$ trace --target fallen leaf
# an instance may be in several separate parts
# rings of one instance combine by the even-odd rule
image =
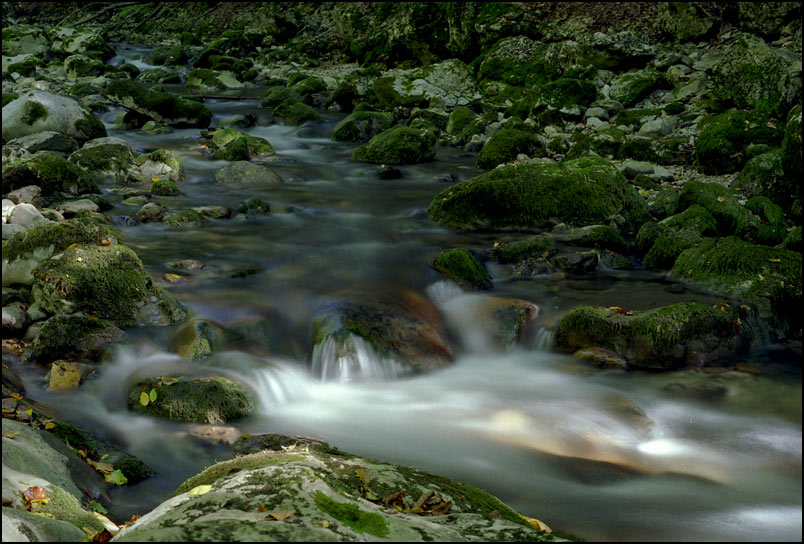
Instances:
[[[541,521],[537,519],[524,516],[520,516],[537,530],[542,531],[548,533],[548,534],[552,532],[551,528]]]
[[[769,262],[777,263],[781,263],[782,262],[781,259],[777,258],[773,258],[769,259]]]
[[[46,496],[45,489],[38,486],[33,486],[26,489],[23,493],[24,498],[27,503],[41,502],[45,503],[50,500]]]
[[[188,494],[192,496],[200,496],[209,493],[213,487],[210,485],[199,485],[190,490]]]
[[[323,529],[324,528],[328,528],[329,526],[329,522],[327,520],[323,520],[321,525]]]
[[[157,398],[157,393],[155,389],[152,389],[149,394],[149,398],[150,402],[155,402]]]
[[[20,431],[7,433],[8,432],[3,431],[2,434],[3,437],[7,438],[12,439],[19,434],[21,434],[18,432]]]
[[[257,509],[258,512],[265,512],[267,510],[264,506],[260,505],[259,505]]]
[[[121,470],[117,469],[110,473],[104,475],[105,480],[110,483],[117,485],[123,485],[127,483],[127,479]]]
[[[285,510],[278,512],[272,512],[267,515],[265,519],[272,518],[277,521],[283,521],[287,519],[295,513],[295,510],[291,509],[289,510]]]
[[[150,398],[148,394],[144,391],[140,393],[139,401],[142,406],[146,406],[150,403]]]
[[[9,395],[14,398],[18,400],[22,400],[23,398],[23,396],[19,394],[14,392],[10,392]]]
[[[132,524],[139,520],[141,516],[135,514],[129,519],[127,523],[130,524]]]
[[[724,202],[725,200],[725,198],[721,196],[719,196],[718,198],[717,196],[717,201],[720,202]]]

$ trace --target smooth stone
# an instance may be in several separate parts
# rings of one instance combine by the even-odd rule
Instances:
[[[622,163],[620,168],[623,174],[627,178],[632,179],[638,175],[645,175],[649,176],[654,173],[654,168],[652,164],[644,161],[627,160]]]
[[[26,229],[40,223],[44,223],[49,221],[32,204],[22,203],[15,206],[9,217],[9,223],[23,226]]]

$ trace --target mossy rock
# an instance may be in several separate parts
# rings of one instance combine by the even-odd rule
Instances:
[[[50,198],[61,192],[73,195],[99,192],[97,185],[87,172],[75,164],[70,162],[57,153],[49,151],[40,151],[28,157],[13,162],[3,168],[2,177],[2,190],[4,194],[13,190],[30,185],[36,185],[40,187],[43,197]]]
[[[694,180],[686,182],[679,197],[678,209],[682,211],[695,204],[704,208],[716,219],[718,226],[718,234],[723,236],[736,235],[748,239],[755,239],[758,222],[754,216],[738,202],[736,198],[728,188],[718,182],[705,182]]]
[[[120,244],[106,246],[80,245],[68,248],[61,253],[37,266],[33,271],[33,298],[42,310],[55,314],[82,312],[111,321],[120,326],[164,326],[182,321],[186,316],[186,309],[155,285],[135,253],[129,248]]]
[[[446,125],[444,128],[447,134],[451,136],[456,136],[468,126],[473,120],[477,118],[477,114],[467,107],[465,106],[457,106],[450,114]]]
[[[652,139],[641,137],[635,137],[627,137],[618,149],[617,154],[617,159],[630,159],[647,162],[655,162],[658,157],[654,149]]]
[[[430,123],[439,129],[440,131],[445,129],[449,120],[449,115],[442,111],[430,108],[426,109],[421,109],[413,112],[410,117],[411,122],[417,119],[423,119]]]
[[[296,126],[309,122],[320,122],[322,119],[318,111],[312,107],[304,103],[300,102],[289,103],[285,102],[274,109],[274,116],[278,117]]]
[[[309,76],[311,77],[305,77],[291,84],[289,79],[288,84],[290,89],[298,94],[303,98],[306,99],[312,95],[320,93],[327,90],[327,84],[320,78]]]
[[[638,249],[643,253],[647,253],[658,238],[687,231],[696,237],[715,236],[718,232],[718,224],[712,215],[704,208],[697,204],[692,204],[682,212],[668,217],[657,223],[644,223],[637,235],[636,244]]]
[[[128,109],[150,118],[158,123],[176,127],[192,127],[205,128],[209,126],[212,119],[212,112],[203,104],[195,101],[179,98],[168,93],[145,88],[129,80],[115,79],[106,88],[106,93],[108,97]]]
[[[616,128],[607,128],[594,133],[590,137],[589,144],[591,150],[601,156],[613,158],[617,157],[620,149],[626,140],[625,134],[620,130]]]
[[[99,138],[88,142],[80,149],[70,155],[68,159],[71,163],[75,163],[88,171],[94,178],[100,182],[109,180],[121,184],[131,183],[137,181],[136,175],[131,171],[134,166],[134,155],[125,141],[120,138],[110,137],[108,138]]]
[[[264,108],[275,108],[285,103],[294,103],[303,101],[303,98],[297,93],[286,87],[273,87],[266,93],[260,103],[260,106]]]
[[[527,230],[539,228],[554,221],[580,226],[608,223],[615,216],[621,216],[629,224],[644,221],[647,209],[645,202],[632,186],[628,185],[621,173],[608,161],[595,157],[587,157],[558,164],[516,164],[499,168],[447,188],[435,196],[428,209],[428,217],[441,224],[460,229],[499,229],[514,228]]]
[[[756,196],[749,199],[745,204],[745,208],[760,219],[757,231],[751,238],[757,243],[765,245],[775,245],[781,243],[787,235],[787,223],[785,220],[783,211],[780,206],[773,203],[766,197],[760,196]]]
[[[520,262],[526,259],[540,257],[553,251],[556,243],[549,237],[543,235],[539,235],[526,239],[504,245],[500,245],[492,249],[490,253],[493,258],[504,264]]]
[[[127,334],[109,321],[79,314],[53,316],[44,322],[33,344],[33,357],[39,364],[45,364],[58,359],[85,360],[83,359],[99,360],[108,344],[124,342]]]
[[[331,138],[336,141],[347,142],[367,142],[380,133],[390,128],[394,123],[393,115],[386,112],[361,111],[352,113],[337,124],[334,129]]]
[[[2,243],[2,265],[3,285],[18,283],[30,285],[33,281],[32,270],[39,264],[59,252],[74,244],[120,243],[122,233],[107,223],[91,219],[73,218],[62,222],[41,224],[16,234]]]
[[[793,194],[792,189],[784,172],[782,164],[782,153],[780,149],[772,149],[765,153],[760,154],[750,159],[739,174],[734,183],[734,187],[750,195],[765,196],[777,201],[788,203],[792,201]]]
[[[622,253],[628,253],[628,246],[624,239],[615,229],[608,225],[590,225],[584,227],[568,229],[556,232],[545,233],[543,236],[555,241],[573,245],[591,247],[610,250]]]
[[[158,179],[153,182],[149,190],[150,195],[165,196],[177,196],[180,192],[175,183],[169,180]]]
[[[633,105],[642,98],[665,83],[664,75],[659,72],[654,68],[650,67],[644,69],[626,73],[622,75],[613,82],[611,86],[610,97],[619,102],[626,107]]]
[[[189,230],[202,227],[206,224],[206,219],[197,211],[190,209],[184,209],[173,213],[167,216],[163,219],[163,223],[170,228],[180,230]]]
[[[219,160],[240,161],[270,156],[274,154],[274,149],[268,140],[260,137],[251,136],[232,128],[226,128],[215,131],[211,136],[209,146],[213,153],[212,157]]]
[[[186,85],[188,88],[204,90],[220,90],[236,88],[242,88],[244,85],[233,76],[235,75],[228,71],[222,71],[200,68],[196,68],[189,73],[187,78]]]
[[[521,130],[506,127],[494,134],[485,144],[478,155],[477,167],[488,170],[493,168],[500,164],[514,160],[520,154],[530,155],[535,150],[541,146],[541,142],[532,133]]]
[[[436,139],[430,131],[413,129],[408,127],[395,126],[373,137],[368,143],[356,148],[353,153],[353,159],[360,161],[382,164],[410,164],[434,159],[436,151]]]
[[[148,59],[148,64],[157,65],[163,65],[184,66],[189,59],[185,50],[181,45],[174,45],[172,46],[164,46],[154,49]]]
[[[181,83],[182,81],[181,75],[175,72],[171,72],[161,68],[157,68],[142,73],[136,77],[137,81],[145,83],[164,83],[166,84]]]
[[[729,361],[746,347],[745,341],[735,329],[734,324],[735,315],[725,313],[714,307],[693,303],[681,303],[651,310],[630,312],[617,308],[612,309],[589,306],[576,307],[560,320],[555,333],[555,344],[560,349],[572,352],[588,347],[598,347],[614,351],[624,359],[631,367],[663,370]]]
[[[194,360],[201,359],[220,349],[228,339],[227,333],[221,326],[206,320],[192,320],[181,325],[172,335],[170,347],[171,351],[185,358]]]
[[[734,237],[706,240],[698,246],[682,252],[669,274],[672,278],[712,292],[720,296],[730,297],[746,303],[758,309],[760,315],[779,334],[801,334],[802,262],[800,253],[783,249],[751,244]]]
[[[491,278],[484,266],[476,257],[466,250],[462,249],[449,249],[440,253],[432,263],[433,268],[443,273],[463,286],[472,289],[490,289],[492,285]]]
[[[804,246],[802,246],[802,227],[798,226],[791,230],[780,245],[781,248],[784,249],[795,251],[802,253],[804,249]]]
[[[760,111],[748,112],[734,109],[719,115],[708,116],[698,124],[701,131],[695,143],[695,161],[701,172],[712,175],[732,173],[741,169],[745,161],[743,150],[747,145],[761,143],[778,146],[782,138],[782,132],[770,119],[768,115]]]
[[[180,378],[176,381],[157,378],[150,378],[140,381],[128,393],[128,408],[135,412],[164,418],[174,421],[204,423],[218,425],[244,418],[254,413],[256,406],[256,400],[253,392],[245,385],[222,376],[198,378]],[[149,397],[147,404],[143,405],[141,398],[143,393]],[[155,391],[154,400],[150,399],[151,391]]]

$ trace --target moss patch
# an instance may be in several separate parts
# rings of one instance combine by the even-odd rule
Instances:
[[[487,289],[491,288],[491,278],[482,263],[470,253],[463,249],[450,249],[439,254],[433,262],[433,268],[445,274],[465,287]]]
[[[353,504],[337,502],[320,491],[315,494],[315,502],[321,510],[349,527],[362,534],[367,533],[380,537],[386,536],[389,531],[388,527],[381,515],[363,510]]]

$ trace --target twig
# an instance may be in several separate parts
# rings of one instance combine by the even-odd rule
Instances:
[[[109,11],[129,6],[134,5],[142,4],[144,2],[116,2],[111,5],[82,20],[73,24],[78,25],[84,24],[97,18]]]
[[[115,26],[108,30],[107,34],[117,31],[123,24],[132,18],[136,15],[138,15],[146,8],[149,3],[144,3],[138,10],[134,11],[121,19]]]
[[[104,4],[103,2],[92,2],[85,5],[81,6],[76,9],[72,11],[63,19],[55,26],[62,26],[65,22],[78,13],[97,5]]]
[[[225,2],[217,2],[216,5],[211,8],[204,13],[194,19],[190,22],[190,25],[193,25],[200,20],[204,18],[213,12],[221,7],[224,3]]]
[[[136,32],[157,15],[165,6],[166,2],[159,2],[156,7],[138,26],[134,28],[131,32]]]

